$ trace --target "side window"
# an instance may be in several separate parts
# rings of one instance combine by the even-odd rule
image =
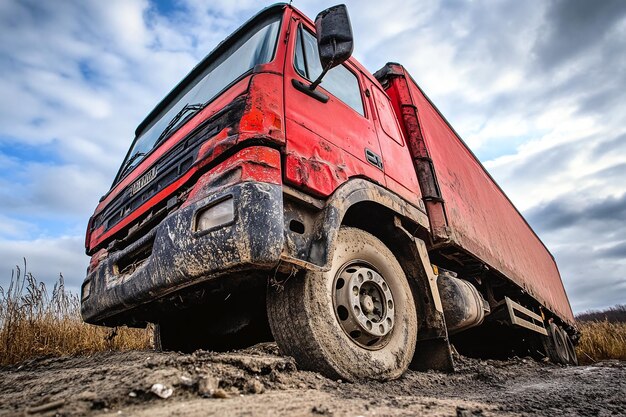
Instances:
[[[360,114],[364,116],[364,109],[361,94],[357,77],[342,64],[328,71],[323,79],[321,86]],[[322,71],[319,59],[316,37],[300,26],[298,32],[294,63],[296,71],[302,76],[310,81],[315,80]]]
[[[378,114],[381,127],[386,134],[400,145],[403,145],[397,120],[389,98],[376,87],[372,86],[372,90],[376,104],[376,110]]]

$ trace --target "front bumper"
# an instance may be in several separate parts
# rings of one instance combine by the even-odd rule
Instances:
[[[206,197],[172,213],[149,233],[126,248],[109,254],[87,277],[83,286],[83,298],[81,302],[81,313],[86,322],[96,324],[133,324],[131,317],[136,309],[180,290],[221,277],[248,270],[269,270],[278,265],[284,242],[282,189],[281,185],[250,181],[216,191]],[[234,202],[235,214],[232,222],[203,233],[194,232],[194,218],[199,211],[217,202],[232,197]],[[150,252],[141,262],[120,272],[120,262],[140,251]]]

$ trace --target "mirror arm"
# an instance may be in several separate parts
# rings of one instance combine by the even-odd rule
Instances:
[[[326,66],[318,77],[309,87],[309,88],[312,92],[321,82],[323,78],[330,69],[333,68],[336,54],[336,41],[333,40],[333,58]]]
[[[332,65],[328,65],[328,66],[324,68],[320,75],[318,77],[309,87],[309,88],[312,92],[321,82],[323,78],[326,74],[331,67],[332,69]]]

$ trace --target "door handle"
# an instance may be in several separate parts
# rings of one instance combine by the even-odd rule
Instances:
[[[382,170],[383,168],[382,158],[378,155],[372,151],[366,148],[365,151],[365,155],[368,162]]]
[[[306,94],[323,103],[328,102],[329,98],[326,94],[323,93],[318,90],[311,90],[307,85],[300,81],[292,78],[292,84],[297,90]]]

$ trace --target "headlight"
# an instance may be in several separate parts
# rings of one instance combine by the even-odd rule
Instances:
[[[205,208],[196,215],[195,230],[197,232],[205,231],[232,222],[234,219],[234,207],[233,198],[229,196],[229,198],[206,208]]]

